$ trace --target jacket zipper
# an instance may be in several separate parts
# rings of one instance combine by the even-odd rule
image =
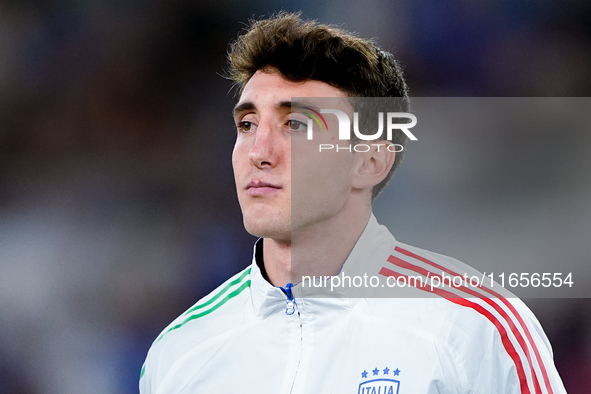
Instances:
[[[287,300],[286,309],[285,313],[288,315],[292,315],[295,313],[296,307],[296,302],[291,289],[292,287],[292,283],[287,283],[286,288],[280,287],[283,292],[287,295]]]

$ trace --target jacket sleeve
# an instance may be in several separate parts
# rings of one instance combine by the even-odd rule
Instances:
[[[513,325],[507,325],[505,334],[501,334],[495,329],[495,337],[487,341],[486,350],[481,361],[477,377],[474,381],[472,393],[495,393],[514,394],[533,393],[566,394],[566,391],[554,364],[551,346],[540,324],[528,307],[520,300],[516,298],[508,299],[513,308],[508,310],[512,317]]]
[[[149,382],[149,375],[147,372],[147,359],[146,361],[142,367],[140,374],[139,385],[139,393],[142,394],[152,394],[151,388]]]

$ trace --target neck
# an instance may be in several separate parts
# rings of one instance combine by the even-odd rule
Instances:
[[[314,223],[292,232],[291,241],[280,241],[270,238],[264,238],[263,245],[264,265],[270,282],[275,286],[285,287],[287,283],[300,283],[303,276],[333,276],[339,273],[345,261],[353,249],[366,226],[371,212],[371,205],[352,205],[358,209],[343,209],[337,214],[328,219]]]

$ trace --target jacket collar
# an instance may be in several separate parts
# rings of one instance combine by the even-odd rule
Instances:
[[[395,247],[396,241],[385,226],[380,225],[372,212],[365,228],[350,254],[342,266],[341,270],[337,276],[362,277],[376,275]],[[255,243],[253,254],[251,277],[251,288],[253,305],[256,314],[266,314],[284,310],[287,296],[283,290],[270,284],[265,278],[263,257],[262,238]],[[296,284],[292,288],[293,294],[296,300],[300,299],[298,306],[302,307],[312,304],[307,299],[323,299],[327,302],[331,302],[335,307],[338,305],[349,306],[348,298],[365,298],[368,290],[365,286],[348,288],[342,287],[335,287],[331,288],[329,279],[327,287],[310,287],[309,282]]]

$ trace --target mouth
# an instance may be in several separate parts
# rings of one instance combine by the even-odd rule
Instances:
[[[248,183],[245,189],[247,195],[254,196],[262,196],[271,194],[279,192],[283,187],[280,185],[259,181],[253,181]]]

